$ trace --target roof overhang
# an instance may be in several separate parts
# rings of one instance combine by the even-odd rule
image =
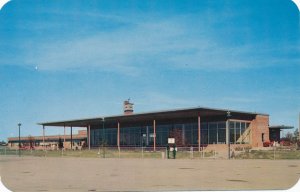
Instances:
[[[200,116],[201,118],[206,117],[221,116],[226,117],[229,110],[232,119],[236,117],[242,118],[242,117],[254,119],[256,115],[263,115],[268,116],[268,114],[255,113],[249,112],[245,112],[233,110],[223,109],[206,108],[200,107],[195,108],[178,109],[172,110],[160,111],[156,111],[145,113],[138,113],[127,115],[106,116],[100,117],[81,119],[68,120],[62,121],[46,122],[38,123],[39,125],[48,126],[62,126],[71,127],[69,126],[78,127],[87,127],[88,125],[99,124],[104,122],[107,123],[119,122],[148,121],[166,119],[192,118]]]
[[[273,126],[269,126],[269,129],[293,129],[294,127],[293,126],[279,125],[275,125]]]

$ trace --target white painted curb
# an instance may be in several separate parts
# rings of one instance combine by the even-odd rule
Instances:
[[[9,190],[3,185],[3,184],[1,180],[1,175],[0,178],[0,191],[3,192],[13,192]]]

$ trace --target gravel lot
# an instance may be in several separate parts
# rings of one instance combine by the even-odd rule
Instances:
[[[58,158],[52,157],[48,158],[42,157],[2,157],[0,159],[0,175],[5,186],[14,192],[21,191],[130,191],[195,190],[227,190],[272,189],[287,189],[293,186],[297,182],[300,177],[300,160],[212,160],[206,159],[202,160],[144,159],[111,159],[89,158]]]

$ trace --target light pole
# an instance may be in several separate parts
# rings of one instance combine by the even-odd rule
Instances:
[[[19,158],[21,156],[20,151],[21,146],[20,139],[20,128],[22,124],[20,123],[18,123],[19,133]]]
[[[230,120],[229,120],[231,116],[230,111],[227,111],[227,119],[226,123],[227,133],[228,149],[228,159],[230,159]]]
[[[104,126],[105,118],[103,117],[102,131],[102,138],[103,152],[103,158],[105,158],[105,133]]]

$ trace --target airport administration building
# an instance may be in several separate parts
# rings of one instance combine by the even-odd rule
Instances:
[[[43,135],[45,138],[45,131],[46,127],[53,126],[71,129],[75,127],[79,127],[86,128],[87,132],[87,148],[97,147],[103,145],[110,147],[139,147],[143,146],[155,150],[161,147],[166,147],[168,143],[168,138],[173,138],[177,147],[194,147],[199,149],[211,144],[239,144],[246,144],[255,147],[261,147],[265,141],[269,141],[269,115],[257,113],[229,110],[198,107],[194,108],[181,109],[162,111],[143,113],[133,113],[132,102],[124,101],[124,115],[108,116],[93,118],[72,120],[38,123],[43,126]],[[71,144],[72,142],[72,134],[71,136]]]

